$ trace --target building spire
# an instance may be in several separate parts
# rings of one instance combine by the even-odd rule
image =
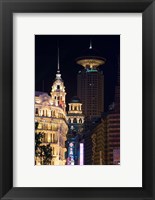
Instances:
[[[89,49],[92,49],[92,40],[90,38],[90,44]]]
[[[57,79],[61,80],[60,68],[60,64],[59,61],[60,63],[59,58],[59,46],[58,48],[58,56],[57,60],[58,58],[57,63],[57,69],[56,80],[59,80]]]
[[[58,55],[57,68],[57,73],[59,74],[60,73],[60,69],[59,56],[59,46],[58,49]]]

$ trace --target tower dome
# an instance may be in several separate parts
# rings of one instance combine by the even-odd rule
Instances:
[[[76,96],[72,97],[70,104],[71,103],[81,103],[81,100]]]

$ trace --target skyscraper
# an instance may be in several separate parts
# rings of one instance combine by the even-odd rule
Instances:
[[[77,96],[81,99],[83,106],[83,112],[86,118],[91,119],[95,117],[101,116],[101,112],[105,111],[104,110],[104,77],[103,73],[99,70],[99,66],[104,64],[105,63],[105,59],[93,48],[91,42],[88,50],[83,53],[83,56],[77,58],[76,60],[77,64],[81,65],[85,68],[80,71],[79,72],[77,76]]]

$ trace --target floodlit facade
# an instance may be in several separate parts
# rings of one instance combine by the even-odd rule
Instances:
[[[79,134],[81,131],[82,133],[84,121],[84,116],[82,112],[82,103],[78,97],[76,96],[75,96],[70,100],[72,101],[68,104],[69,106],[69,110],[67,116],[68,123],[71,128],[73,126]]]
[[[36,132],[36,134],[42,133],[43,137],[41,145],[50,145],[52,152],[51,166],[52,165],[65,165],[66,163],[65,153],[67,150],[65,147],[65,142],[67,139],[66,135],[68,131],[68,127],[66,115],[66,108],[65,97],[66,95],[64,83],[61,77],[61,76],[59,68],[59,61],[58,64],[58,68],[55,80],[52,86],[51,95],[50,97],[47,93],[37,92],[36,91],[35,98],[35,122],[38,122],[38,126]],[[36,165],[42,165],[43,163],[41,155],[40,157],[35,157],[35,161]]]

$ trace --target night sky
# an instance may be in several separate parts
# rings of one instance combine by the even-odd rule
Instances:
[[[87,50],[89,48],[90,40],[91,38],[93,48],[99,51],[100,55],[106,59],[106,63],[99,68],[103,71],[104,77],[104,83],[105,87],[104,89],[105,111],[107,111],[108,107],[114,100],[115,85],[116,85],[119,61],[120,57],[120,35],[36,35],[35,38],[35,91],[43,91],[49,94],[51,90],[51,87],[55,78],[57,70],[57,52],[58,52],[57,48],[59,45],[60,59],[60,72],[65,85],[67,96],[66,94],[67,105],[71,98],[77,95],[77,77],[78,71],[83,69],[83,67],[75,63],[75,59],[80,56],[81,56],[83,51]]]

